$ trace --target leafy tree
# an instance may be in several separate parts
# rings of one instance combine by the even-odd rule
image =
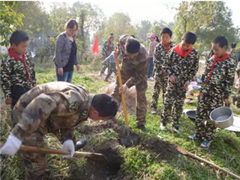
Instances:
[[[140,24],[140,25],[137,26],[137,30],[138,38],[140,38],[144,40],[147,40],[148,35],[150,28],[151,30],[152,25],[150,21],[146,20],[142,20]]]
[[[136,37],[137,32],[136,28],[131,24],[131,20],[129,16],[127,14],[121,13],[114,13],[108,20],[107,25],[106,23],[106,28],[105,33],[103,38],[106,39],[107,39],[110,33],[114,33],[115,39],[115,41],[118,41],[119,37],[124,34],[126,34],[135,35]]]
[[[200,55],[204,50],[209,50],[210,48],[211,42],[215,37],[219,35],[223,35],[227,37],[230,42],[234,40],[239,39],[239,29],[233,27],[231,15],[231,11],[226,7],[224,2],[218,1],[194,1],[189,2],[183,1],[178,8],[177,7],[178,12],[175,17],[174,30],[174,34],[176,38],[176,41],[180,41],[183,34],[187,31],[193,31],[198,35],[198,40],[195,46],[198,50]]]
[[[9,44],[9,37],[11,33],[15,30],[17,26],[22,25],[22,22],[23,14],[19,13],[18,14],[15,10],[15,6],[19,3],[12,1],[13,2],[9,2],[1,1],[0,4],[0,31],[1,37],[0,44],[6,46],[10,45]]]

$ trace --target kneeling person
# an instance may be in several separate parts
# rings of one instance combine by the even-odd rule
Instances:
[[[43,138],[46,133],[54,133],[63,144],[61,149],[72,153],[68,156],[73,157],[75,150],[76,140],[74,134],[74,127],[80,123],[90,118],[93,120],[105,120],[114,117],[117,112],[117,101],[112,97],[105,94],[90,95],[88,91],[85,88],[65,82],[53,82],[44,84],[35,87],[23,95],[19,100],[13,110],[13,128],[5,144],[0,150],[0,154],[13,155],[18,151],[22,143],[25,145],[32,146],[43,147]],[[25,175],[26,179],[42,179],[46,168],[46,162],[45,155],[36,153],[24,153]]]

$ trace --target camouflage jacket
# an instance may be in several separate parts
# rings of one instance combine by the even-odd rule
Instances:
[[[167,52],[167,47],[164,45],[160,43],[155,47],[155,49],[153,58],[154,64],[154,68],[156,75],[158,75],[162,74],[163,66],[165,59],[169,57]],[[171,49],[174,45],[172,42],[169,47]]]
[[[121,66],[121,71],[122,73],[127,75],[130,77],[126,83],[126,84],[128,87],[129,88],[139,83],[143,80],[147,80],[147,78],[148,64],[149,60],[147,51],[141,44],[139,52],[137,56],[133,58],[128,57],[125,53],[124,46],[128,38],[132,38],[131,37],[130,35],[122,35],[119,40],[119,48],[121,52],[123,55],[123,60]]]
[[[35,87],[22,96],[16,105],[13,110],[13,123],[15,126],[11,132],[21,139],[27,136],[36,131],[42,133],[40,134],[52,133],[56,134],[59,139],[63,142],[68,139],[75,139],[74,132],[74,127],[79,124],[79,123],[88,119],[89,110],[92,102],[93,97],[85,88],[65,82],[49,82],[51,83],[42,84]]]
[[[14,85],[23,87],[27,89],[31,89],[36,83],[35,72],[34,63],[29,53],[26,53],[25,56],[25,60],[29,74],[30,78],[30,80],[28,79],[27,74],[24,68],[24,64],[21,61],[17,60],[9,55],[8,55],[2,60],[1,69],[1,85],[6,98],[10,98],[12,97],[11,92],[11,87]]]
[[[186,57],[182,57],[177,54],[174,50],[173,48],[172,48],[169,53],[169,57],[165,59],[165,61],[163,67],[166,71],[169,76],[174,75],[176,79],[176,85],[182,88],[187,81],[191,81],[196,74],[198,70],[199,65],[199,61],[198,54],[197,50],[193,48],[189,55]]]
[[[237,66],[238,60],[238,54],[236,50],[232,50],[230,53],[230,58],[234,60],[235,60],[235,66]]]
[[[209,90],[213,90],[217,93],[220,93],[224,99],[228,99],[229,96],[231,92],[231,85],[232,87],[234,81],[235,67],[235,60],[231,59],[230,57],[227,59],[216,63],[213,70],[212,76],[208,83],[207,82],[211,72],[210,69],[214,61],[214,56],[211,58],[206,62],[206,66],[204,74],[202,76],[203,84],[201,90],[203,93],[209,91]]]
[[[102,46],[102,50],[101,54],[104,60],[105,59],[113,52],[111,51],[114,51],[114,43],[111,43],[110,46],[111,46],[109,50],[109,43],[107,39],[103,44]]]

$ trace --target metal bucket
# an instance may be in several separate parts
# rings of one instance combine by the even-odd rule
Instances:
[[[234,120],[233,117],[233,113],[231,109],[227,107],[220,107],[215,109],[210,113],[210,117],[211,121],[214,121],[217,127],[220,128],[227,128],[231,126],[232,126]]]

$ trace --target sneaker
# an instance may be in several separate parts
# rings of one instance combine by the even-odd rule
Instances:
[[[136,127],[144,132],[148,131],[147,130],[144,125],[139,125]]]
[[[98,76],[102,77],[102,72],[100,72],[99,71]]]
[[[188,136],[188,139],[191,140],[196,140],[197,139],[195,134]]]
[[[167,130],[167,127],[165,123],[161,123],[160,126],[160,130],[165,131]]]
[[[209,141],[206,141],[202,142],[201,146],[202,148],[207,149],[210,147],[211,142]]]
[[[174,132],[178,134],[180,133],[179,129],[174,127],[172,127],[173,132]]]
[[[153,114],[151,115],[156,115],[157,113],[155,109],[152,109],[151,113]]]
[[[75,151],[79,151],[78,150],[83,148],[83,146],[84,148],[87,143],[87,140],[86,139],[82,139],[82,140],[76,142],[76,147]]]

